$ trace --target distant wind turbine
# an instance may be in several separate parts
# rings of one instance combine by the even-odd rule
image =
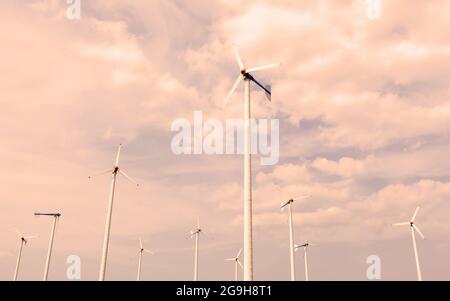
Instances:
[[[145,252],[151,254],[153,254],[154,253],[144,248],[142,243],[142,239],[140,237],[139,240],[140,248],[138,253],[139,257],[138,267],[137,280],[138,281],[142,280],[141,279],[141,266],[143,254]]]
[[[44,272],[43,281],[47,281],[48,277],[49,269],[51,258],[54,240],[57,223],[62,214],[58,213],[40,213],[38,212],[33,215],[38,216],[48,216],[53,217],[53,222],[51,231],[49,244],[48,251],[45,268]]]
[[[251,116],[250,93],[250,83],[253,82],[265,92],[269,102],[271,98],[271,90],[270,86],[264,86],[253,77],[251,73],[258,71],[279,67],[281,64],[274,64],[253,68],[247,69],[244,64],[235,45],[233,45],[233,50],[240,69],[240,72],[231,90],[225,100],[222,107],[225,107],[228,102],[242,80],[244,80],[244,281],[253,281],[253,259],[252,214],[252,182],[251,159],[251,131],[250,120]]]
[[[293,221],[292,204],[296,201],[311,197],[310,195],[306,195],[293,199],[291,199],[281,205],[281,210],[284,210],[285,207],[288,207],[289,219],[289,235],[290,243],[289,247],[290,255],[290,265],[291,281],[295,281],[295,268],[294,247],[294,241],[293,236],[294,238],[293,229]]]
[[[415,232],[417,232],[424,240],[425,236],[423,234],[416,225],[415,223],[415,219],[421,207],[417,207],[417,208],[409,222],[406,222],[393,224],[393,226],[410,226],[412,238],[413,246],[415,257],[417,273],[418,281],[422,281],[422,277],[419,260],[418,252],[416,243]]]
[[[115,163],[112,169],[111,168],[95,176],[111,173],[112,175],[112,180],[109,199],[107,215],[104,237],[102,255],[100,271],[99,280],[104,281],[105,280],[107,259],[109,243],[111,223],[113,206],[114,197],[115,189],[117,174],[121,174],[123,176],[128,180],[137,186],[139,185],[136,181],[126,174],[123,170],[119,168],[119,160],[122,146],[120,143],[118,150]],[[88,177],[92,179],[92,176]]]
[[[239,260],[242,250],[242,248],[241,248],[235,257],[231,258],[224,259],[227,261],[231,261],[235,263],[235,281],[238,281],[238,268],[239,266],[242,270],[243,269],[243,265],[241,264],[240,259]]]
[[[199,236],[201,232],[202,234],[202,228],[201,230],[200,224],[199,217],[197,220],[197,226],[196,230],[191,231],[191,238],[195,237],[194,256],[194,281],[198,281],[198,260],[199,240]]]
[[[20,233],[20,231],[16,230],[18,237],[19,235],[20,240],[19,251],[16,264],[14,276],[13,281],[17,281],[19,272],[19,268],[21,260],[22,250],[24,245],[27,245],[28,240],[31,239],[38,237],[36,236],[25,236]]]
[[[305,281],[309,281],[309,274],[308,265],[308,261],[307,257],[308,249],[311,245],[311,244],[307,242],[301,245],[295,245],[295,251],[299,251],[298,250],[303,248],[304,250],[304,257],[305,275]]]

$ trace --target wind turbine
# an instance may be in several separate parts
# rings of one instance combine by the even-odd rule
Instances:
[[[412,238],[413,246],[415,257],[417,273],[418,281],[422,281],[422,277],[419,260],[417,247],[416,243],[415,232],[417,232],[424,240],[425,236],[423,234],[416,225],[415,223],[415,219],[420,209],[420,205],[415,211],[410,221],[409,222],[397,223],[392,225],[395,226],[410,226]]]
[[[27,244],[28,240],[31,239],[36,238],[36,236],[23,236],[17,229],[16,231],[20,239],[19,253],[18,254],[15,271],[13,281],[17,281],[19,269],[21,258],[23,246]]]
[[[235,45],[233,45],[233,50],[240,69],[240,72],[231,90],[225,100],[222,107],[225,107],[234,92],[242,80],[244,80],[244,281],[253,281],[253,248],[252,225],[252,182],[251,159],[251,131],[250,120],[251,116],[250,95],[250,83],[253,82],[264,91],[269,101],[271,100],[271,90],[270,86],[265,87],[253,77],[251,73],[254,72],[279,67],[281,64],[274,64],[251,68],[246,68]]]
[[[61,213],[41,213],[37,212],[33,214],[36,216],[48,216],[53,217],[53,222],[50,237],[48,252],[46,262],[43,279],[43,281],[47,281],[48,277],[50,263],[53,246],[55,234],[56,226],[58,221],[61,216]]]
[[[289,217],[289,227],[290,249],[290,264],[291,268],[290,273],[291,271],[291,281],[295,281],[295,267],[294,248],[295,250],[293,236],[294,236],[293,231],[293,223],[292,204],[296,201],[311,197],[309,196],[311,195],[306,195],[298,198],[288,200],[287,202],[283,203],[282,204],[280,208],[283,211],[285,207],[288,207]]]
[[[194,261],[194,281],[198,281],[198,256],[199,240],[199,236],[201,232],[202,234],[202,228],[201,230],[200,224],[199,217],[197,220],[197,226],[196,230],[191,231],[191,238],[195,237],[195,242]]]
[[[297,251],[302,248],[304,248],[304,256],[305,274],[305,281],[309,281],[309,276],[308,263],[307,254],[309,246],[311,246],[311,244],[307,242],[301,245],[295,245],[295,251]]]
[[[239,258],[241,254],[242,250],[242,248],[241,248],[235,257],[231,258],[224,259],[227,261],[234,261],[235,265],[235,281],[238,281],[238,266],[242,269],[243,269],[243,265],[241,263]]]
[[[112,180],[109,199],[107,215],[104,237],[101,264],[100,270],[99,281],[104,281],[105,279],[107,258],[109,242],[112,214],[114,197],[117,174],[119,173],[123,176],[128,180],[137,186],[139,185],[136,181],[126,174],[123,170],[119,168],[119,161],[122,145],[120,143],[118,150],[116,158],[115,163],[112,169],[111,168],[97,175],[101,175],[111,173],[112,175]],[[88,178],[92,178],[91,176]]]
[[[141,279],[141,269],[142,257],[144,252],[151,254],[153,254],[154,253],[144,248],[142,243],[142,239],[140,237],[139,240],[140,248],[138,253],[139,255],[138,271],[137,276],[137,281],[140,281]]]

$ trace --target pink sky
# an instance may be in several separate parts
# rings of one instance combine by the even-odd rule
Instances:
[[[98,276],[110,178],[106,176],[89,181],[87,176],[112,165],[118,143],[124,143],[122,167],[142,184],[138,190],[120,177],[115,202],[107,278],[113,280],[135,280],[137,267],[138,236],[142,236],[145,244],[156,255],[144,257],[143,276],[145,280],[191,280],[193,272],[193,241],[187,238],[199,215],[206,234],[201,240],[199,280],[228,280],[234,278],[233,266],[222,259],[233,256],[242,245],[242,156],[177,156],[171,153],[171,123],[178,118],[193,119],[194,111],[201,110],[206,118],[242,118],[241,88],[224,111],[219,109],[238,72],[230,45],[236,42],[245,61],[252,66],[264,63],[283,62],[282,68],[259,75],[273,84],[273,101],[266,103],[262,92],[252,92],[253,115],[257,118],[280,118],[280,162],[274,166],[262,166],[254,159],[255,280],[289,280],[287,215],[277,209],[282,200],[309,192],[313,198],[295,204],[295,240],[317,242],[309,257],[312,280],[366,280],[366,258],[374,253],[382,258],[382,275],[384,280],[415,280],[415,266],[408,229],[390,227],[391,223],[409,219],[417,205],[423,206],[417,221],[427,238],[418,245],[425,280],[450,280],[450,202],[449,72],[450,68],[450,1],[383,0],[381,20],[368,20],[363,0],[320,1],[233,1],[81,0],[81,20],[66,19],[66,0],[28,0],[0,2],[0,105],[0,163],[2,167],[0,201],[0,280],[9,280],[13,276],[18,240],[13,229],[39,236],[24,249],[20,279],[40,280],[43,272],[51,220],[32,217],[35,210],[62,212],[49,279],[65,281],[66,259],[70,254],[82,257],[82,280],[96,280]],[[296,254],[298,279],[302,279],[302,254]]]

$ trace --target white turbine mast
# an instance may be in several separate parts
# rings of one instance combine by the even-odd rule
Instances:
[[[225,259],[225,261],[229,261],[234,262],[235,268],[235,281],[238,281],[238,268],[240,267],[242,269],[244,268],[240,260],[240,256],[242,252],[242,248],[241,248],[235,257]]]
[[[282,203],[280,207],[283,212],[284,208],[288,207],[289,219],[289,242],[290,264],[290,271],[291,281],[295,281],[295,268],[294,245],[294,241],[293,236],[294,238],[293,227],[294,229],[293,222],[293,217],[292,204],[296,201],[302,200],[311,197],[310,195],[306,195],[299,197],[290,199],[287,201]]]
[[[147,253],[152,255],[155,254],[151,251],[144,248],[143,245],[141,237],[139,237],[139,245],[140,247],[138,252],[139,258],[138,264],[137,281],[140,281],[141,279],[141,272],[142,258],[144,253]]]
[[[56,227],[60,217],[61,217],[61,213],[41,213],[37,212],[33,214],[36,216],[48,216],[53,217],[53,222],[51,231],[47,257],[45,267],[43,279],[43,281],[47,281],[48,277],[49,270],[52,252],[55,235]]]
[[[109,243],[111,224],[113,206],[115,190],[116,182],[117,175],[120,174],[126,178],[129,181],[137,186],[140,186],[137,182],[125,173],[119,166],[119,160],[122,147],[120,143],[113,168],[107,170],[96,175],[96,176],[111,173],[112,175],[112,181],[110,191],[110,195],[108,205],[107,215],[106,222],[103,245],[101,262],[99,280],[104,281],[105,280],[107,259]],[[94,176],[89,176],[90,180]]]
[[[191,238],[195,238],[194,253],[194,281],[198,281],[198,261],[199,241],[199,237],[202,232],[201,226],[200,225],[200,220],[201,219],[197,218],[197,227],[195,230],[191,231],[190,236]]]
[[[240,69],[240,72],[231,90],[225,100],[222,106],[224,108],[242,80],[244,81],[244,205],[244,281],[253,281],[253,253],[252,220],[252,182],[251,159],[251,131],[250,120],[251,116],[250,93],[250,83],[253,82],[266,93],[266,96],[270,102],[272,93],[270,86],[264,86],[253,77],[251,73],[278,67],[281,65],[277,64],[266,65],[254,68],[246,68],[235,45],[233,45],[233,50]]]
[[[395,226],[409,226],[411,231],[413,246],[415,258],[416,266],[418,281],[422,281],[422,277],[419,259],[416,241],[415,235],[416,231],[422,239],[425,239],[425,237],[415,223],[415,220],[420,209],[420,205],[419,207],[417,207],[410,221],[409,222],[397,223],[392,225]]]
[[[307,253],[308,255],[308,250],[311,245],[309,242],[306,242],[306,243],[299,245],[295,245],[295,251],[297,251],[301,249],[304,249],[304,259],[305,277],[305,281],[309,281],[309,275],[308,262]]]
[[[19,269],[21,260],[23,246],[26,245],[27,245],[29,239],[37,238],[37,236],[26,236],[22,235],[20,231],[16,230],[16,232],[20,240],[19,250],[16,264],[14,276],[13,281],[17,281],[19,273]]]

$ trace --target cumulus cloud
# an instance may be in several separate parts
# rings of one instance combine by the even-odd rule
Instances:
[[[390,227],[391,223],[408,219],[418,204],[424,206],[420,216],[421,229],[445,250],[449,244],[444,237],[449,230],[447,201],[450,190],[448,125],[450,121],[449,93],[450,49],[448,45],[450,3],[444,0],[412,2],[406,0],[384,1],[381,21],[371,21],[365,16],[364,1],[209,1],[87,1],[82,1],[82,19],[75,22],[66,19],[66,1],[44,0],[0,3],[0,17],[6,26],[0,27],[1,103],[0,133],[4,191],[1,197],[0,219],[6,228],[20,227],[35,230],[40,237],[47,234],[47,223],[29,218],[33,210],[50,208],[63,211],[61,244],[55,249],[57,278],[64,277],[64,256],[76,249],[83,257],[89,279],[96,279],[109,181],[108,177],[88,183],[87,176],[112,164],[117,143],[125,143],[122,163],[129,173],[140,179],[142,187],[139,191],[120,179],[113,225],[111,278],[135,277],[131,258],[138,236],[145,236],[159,249],[177,253],[177,257],[170,267],[154,265],[155,273],[171,280],[189,278],[191,242],[185,238],[199,215],[210,238],[205,243],[211,252],[203,259],[215,266],[215,257],[242,244],[242,158],[238,156],[174,156],[170,150],[170,125],[177,117],[192,120],[193,110],[202,110],[206,118],[242,118],[242,95],[239,88],[226,110],[218,109],[239,71],[230,47],[235,41],[247,65],[282,62],[282,67],[272,71],[258,73],[258,78],[273,85],[273,101],[268,103],[260,91],[252,90],[252,113],[255,118],[280,118],[280,163],[273,167],[262,167],[254,160],[254,200],[255,242],[272,246],[271,254],[284,254],[286,215],[278,210],[281,201],[304,194],[314,196],[295,205],[295,220],[301,236],[321,241],[389,241],[402,238],[403,233]],[[6,247],[0,254],[14,253],[14,235],[1,232],[0,237]],[[46,241],[36,242],[36,260],[45,255]],[[223,279],[226,270],[218,266],[212,278]],[[12,268],[8,258],[0,255],[0,264]],[[32,278],[40,272],[31,269],[23,276]],[[0,270],[0,277],[10,278],[6,268]]]

